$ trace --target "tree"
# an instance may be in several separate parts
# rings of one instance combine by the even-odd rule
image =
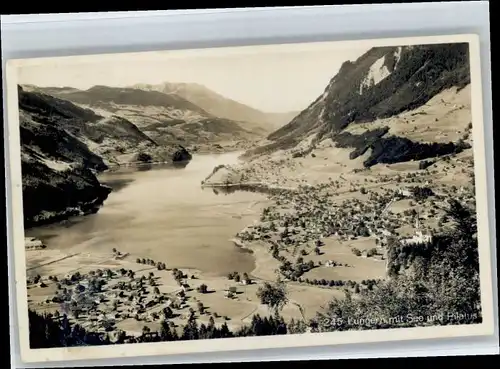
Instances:
[[[197,303],[197,308],[200,314],[203,314],[204,312],[205,307],[204,306],[202,302],[201,301]]]
[[[160,330],[160,339],[163,341],[172,341],[173,339],[174,338],[170,328],[169,322],[165,321],[161,323]]]
[[[199,334],[198,325],[195,319],[190,319],[186,325],[184,327],[182,335],[182,339],[185,340],[195,340],[199,338]]]
[[[122,330],[120,330],[116,332],[116,338],[115,342],[116,344],[120,344],[124,343],[126,338],[126,333]]]
[[[458,201],[454,199],[449,199],[449,207],[446,213],[447,218],[450,218],[456,226],[455,228],[461,235],[466,236],[471,236],[477,232],[477,221],[473,211],[467,208],[462,204]]]
[[[163,308],[162,313],[163,311],[163,314],[167,319],[172,317],[173,316],[173,312],[171,308],[167,306],[168,307]]]
[[[280,281],[276,282],[278,283],[272,284],[266,281],[263,286],[260,286],[257,292],[257,297],[260,299],[261,303],[266,305],[277,315],[282,308],[288,303],[288,298],[286,289],[284,283]]]
[[[215,321],[213,317],[214,316],[210,316],[209,320],[208,329],[211,330],[212,328],[212,331],[215,326]]]
[[[201,284],[197,289],[197,291],[204,294],[208,292],[208,288],[206,284]]]
[[[29,325],[29,339],[30,347],[35,348],[66,347],[89,345],[101,345],[109,343],[105,341],[104,337],[100,333],[95,333],[91,335],[83,328],[76,324],[72,326],[65,314],[61,319],[55,319],[49,314],[41,315],[30,310],[28,311]]]
[[[137,161],[145,163],[149,163],[152,162],[153,159],[152,156],[146,153],[142,152],[141,152],[137,154],[136,159]]]
[[[362,254],[360,250],[356,248],[352,248],[351,250],[353,254],[357,256],[361,256]]]
[[[226,322],[224,322],[219,331],[219,334],[220,338],[224,338],[231,337],[232,335],[228,327]]]

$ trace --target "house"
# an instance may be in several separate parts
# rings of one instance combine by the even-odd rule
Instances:
[[[159,317],[159,316],[158,312],[150,312],[149,314],[149,318],[153,321],[157,320]]]
[[[230,287],[226,290],[224,292],[225,297],[228,298],[232,298],[236,295],[237,291],[236,287],[232,286],[233,287]]]
[[[401,240],[401,243],[405,245],[420,245],[427,244],[432,242],[432,235],[430,234],[425,234],[421,231],[416,231],[415,235],[412,237]]]
[[[111,319],[116,320],[120,318],[120,314],[115,312],[116,313],[111,313],[110,316]]]
[[[335,262],[331,260],[327,260],[324,265],[327,267],[333,267],[337,264]]]
[[[177,296],[181,297],[185,295],[185,291],[182,289],[176,292],[176,296]]]
[[[43,244],[42,241],[32,237],[27,237],[29,238],[25,238],[25,248],[29,250],[30,249],[36,250],[38,249],[42,249],[46,248],[46,245]]]
[[[411,191],[410,191],[406,189],[398,189],[397,194],[404,197],[411,197],[412,195]]]
[[[159,336],[158,332],[154,331],[152,332],[144,332],[143,331],[142,336],[148,339],[155,339]]]
[[[385,229],[379,229],[379,232],[384,236],[391,236],[392,234],[391,232]]]
[[[128,256],[130,254],[128,253],[121,254],[120,252],[117,252],[117,253],[114,258],[116,259],[114,260],[121,260]]]

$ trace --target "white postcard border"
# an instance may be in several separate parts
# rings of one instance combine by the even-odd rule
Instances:
[[[431,36],[407,38],[395,38],[364,40],[257,46],[225,47],[205,49],[171,51],[172,54],[241,52],[251,50],[282,47],[289,48],[327,47],[333,45],[346,47],[350,44],[359,45],[363,43],[373,46],[406,45],[468,42],[470,46],[470,64],[475,173],[480,267],[481,297],[483,324],[470,325],[339,332],[259,337],[249,337],[156,343],[127,344],[95,347],[82,347],[39,349],[29,349],[28,315],[26,277],[26,266],[24,246],[24,229],[22,219],[22,192],[18,104],[17,93],[17,70],[26,64],[66,59],[75,62],[83,59],[87,60],[120,56],[132,56],[138,53],[129,53],[49,58],[7,60],[6,82],[7,86],[7,113],[9,129],[8,141],[10,157],[10,175],[11,203],[14,222],[12,229],[12,238],[8,245],[14,249],[15,264],[14,268],[17,297],[19,339],[22,360],[26,362],[101,359],[107,358],[164,355],[224,351],[313,346],[391,341],[490,335],[494,333],[493,296],[491,261],[490,226],[488,216],[487,177],[482,95],[479,40],[476,35],[453,35],[451,36]]]

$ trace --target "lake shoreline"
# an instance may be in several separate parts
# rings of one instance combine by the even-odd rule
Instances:
[[[113,248],[113,244],[125,244],[127,252],[135,251],[134,244],[145,249],[147,254],[174,257],[171,261],[172,265],[193,267],[202,266],[201,270],[225,274],[226,270],[218,272],[218,264],[229,266],[235,262],[223,262],[235,258],[239,261],[234,264],[237,270],[249,272],[255,268],[253,255],[249,249],[238,248],[231,240],[241,229],[259,217],[262,204],[262,195],[243,192],[227,197],[203,189],[196,177],[203,178],[209,165],[204,165],[205,162],[229,162],[236,161],[241,152],[219,155],[195,155],[186,167],[181,169],[156,163],[151,170],[138,170],[133,166],[124,166],[115,171],[105,171],[98,176],[99,182],[113,189],[110,195],[98,210],[93,212],[90,217],[73,214],[57,221],[26,229],[27,236],[38,238],[47,245],[47,249],[58,249],[65,252],[68,248],[90,248],[97,252],[101,249]],[[112,225],[107,226],[111,233],[98,223],[114,222],[115,217],[119,221],[118,228],[125,227],[124,232],[131,235],[127,237],[115,233],[120,231]],[[146,211],[149,206],[155,207],[160,206],[164,214],[162,219],[155,215],[156,210]],[[197,259],[206,254],[206,268]],[[186,198],[175,196],[180,190],[186,194]],[[151,233],[162,235],[155,238],[147,234],[151,227]],[[192,247],[199,249],[200,254],[191,252]],[[151,189],[141,189],[141,182]],[[183,244],[193,245],[184,250]],[[167,249],[161,246],[165,242],[169,245]],[[199,238],[202,244],[194,246]],[[185,237],[181,236],[184,232],[189,232]],[[201,228],[195,228],[198,221]],[[221,230],[216,232],[211,230],[216,228]],[[182,206],[177,212],[178,203]],[[156,191],[160,197],[153,196]],[[162,230],[166,223],[168,229]],[[177,250],[180,246],[184,251]]]

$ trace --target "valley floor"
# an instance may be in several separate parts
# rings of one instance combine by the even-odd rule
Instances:
[[[155,266],[161,259],[148,266],[136,261],[148,255],[86,254],[67,255],[55,250],[27,250],[28,275],[31,279],[39,273],[44,284],[29,284],[29,307],[38,312],[62,311],[58,298],[79,283],[85,285],[96,273],[106,275],[108,269],[114,272],[101,293],[92,296],[102,295],[96,309],[79,315],[74,321],[91,331],[103,331],[103,320],[114,320],[116,329],[139,336],[145,326],[154,331],[160,328],[162,309],[171,305],[173,314],[169,320],[179,328],[186,324],[193,308],[198,322],[207,324],[211,316],[217,325],[226,323],[232,331],[250,323],[253,314],[270,315],[269,308],[258,300],[257,290],[265,282],[275,282],[278,276],[287,283],[289,301],[280,314],[287,320],[311,319],[334,297],[343,298],[345,288],[357,293],[386,277],[386,248],[389,237],[410,238],[418,232],[442,229],[448,226],[440,209],[449,197],[459,197],[467,201],[474,201],[470,177],[473,170],[471,149],[441,160],[426,170],[419,170],[417,162],[375,166],[369,170],[360,170],[362,159],[345,160],[349,151],[324,145],[311,157],[263,161],[246,168],[267,185],[287,188],[270,195],[271,205],[263,211],[261,219],[236,235],[235,244],[252,250],[256,267],[249,275],[252,284],[243,284],[244,276],[239,274],[240,281],[201,273],[196,270],[181,270],[185,275],[180,284],[171,269],[160,270]],[[417,199],[404,193],[412,186],[426,186],[434,192],[433,197]],[[66,286],[60,282],[78,272],[83,278]],[[141,278],[145,280],[143,290],[135,285]],[[201,284],[208,286],[206,294],[198,291]]]
[[[28,283],[28,299],[30,309],[39,313],[63,314],[66,310],[58,299],[79,285],[88,288],[91,275],[98,275],[102,272],[107,284],[100,293],[92,293],[92,300],[99,300],[98,308],[89,313],[83,312],[76,317],[71,314],[71,306],[67,312],[71,320],[89,331],[104,331],[103,319],[115,322],[115,328],[136,336],[142,335],[144,325],[153,331],[159,330],[163,308],[169,305],[174,313],[169,320],[179,329],[188,322],[190,308],[194,310],[198,322],[207,325],[211,316],[219,327],[225,322],[232,331],[250,323],[253,314],[270,315],[269,309],[256,298],[256,291],[270,272],[265,268],[263,272],[258,270],[250,285],[223,277],[203,274],[199,271],[190,269],[182,269],[186,276],[183,287],[178,284],[171,269],[159,270],[154,266],[136,263],[136,255],[127,255],[123,260],[117,260],[113,254],[65,254],[57,250],[27,251],[28,273],[34,281],[39,273],[42,277],[37,284]],[[290,300],[300,304],[307,313],[308,318],[312,318],[318,307],[327,303],[333,294],[340,296],[342,292],[318,287],[297,284],[289,285]],[[301,319],[301,313],[296,305],[290,303],[281,314],[287,319]],[[257,252],[255,256],[260,267],[266,266],[267,252]],[[145,291],[141,292],[135,285],[144,275],[145,281]],[[134,279],[120,273],[121,268],[134,273]],[[71,282],[71,277],[78,272],[82,276],[80,280]],[[207,286],[207,292],[203,293],[197,289],[203,284]],[[109,270],[115,274],[110,278],[106,277]],[[154,274],[154,283],[150,282],[150,273]],[[205,310],[200,314],[200,302]],[[79,308],[84,309],[84,303],[79,303]],[[227,294],[235,294],[230,299]],[[64,278],[70,279],[69,285]],[[121,283],[126,286],[117,288]]]

